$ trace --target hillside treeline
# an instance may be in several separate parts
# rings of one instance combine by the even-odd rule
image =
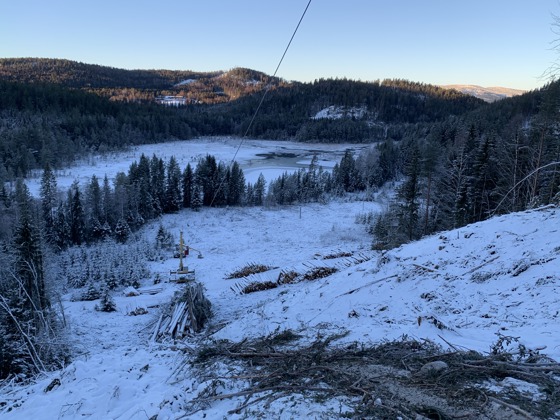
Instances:
[[[397,189],[396,198],[385,213],[376,217],[370,226],[370,231],[376,235],[378,247],[390,247],[419,238],[427,234],[459,227],[486,219],[492,216],[560,202],[560,82],[552,82],[539,91],[491,104],[461,118],[450,118],[440,123],[432,125],[424,134],[408,138],[399,143],[399,170],[401,183]]]
[[[198,134],[182,116],[170,109],[152,104],[129,104],[113,102],[93,94],[77,90],[62,88],[56,85],[11,83],[0,80],[0,179],[4,180],[27,176],[30,170],[43,167],[46,163],[58,168],[68,165],[75,160],[92,152],[104,152],[112,150],[120,150],[129,145],[158,142],[175,138],[188,139]]]
[[[397,141],[451,115],[461,116],[482,106],[482,101],[465,95],[433,86],[398,80],[359,82],[347,80],[319,80],[312,83],[288,83],[248,69],[234,69],[226,73],[204,75],[166,71],[130,71],[59,60],[31,59],[2,59],[0,63],[0,179],[13,179],[19,176],[27,176],[32,169],[41,168],[47,163],[58,169],[89,153],[121,149],[130,145],[159,142],[174,139],[188,139],[195,136],[242,135],[266,139],[287,139],[312,142],[369,142],[389,138]],[[154,103],[155,95],[163,93],[183,95],[190,99],[189,105],[178,108],[169,108]],[[314,118],[318,112],[332,105],[340,109],[340,118]],[[270,89],[250,129],[249,125],[266,88]],[[176,88],[171,85],[184,77],[194,77]],[[348,114],[348,109],[359,109],[359,114]]]

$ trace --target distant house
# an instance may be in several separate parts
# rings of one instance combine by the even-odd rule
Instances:
[[[183,106],[187,104],[187,98],[183,96],[159,96],[155,98],[155,101],[160,104],[168,106]]]

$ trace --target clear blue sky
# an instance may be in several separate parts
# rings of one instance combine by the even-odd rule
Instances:
[[[400,78],[434,84],[472,84],[528,89],[541,87],[547,81],[540,77],[557,57],[550,44],[557,37],[552,30],[553,14],[560,15],[560,2],[556,0],[314,0],[277,75],[288,80],[311,81],[319,78],[344,77],[366,81],[387,78]],[[0,57],[38,57],[61,58],[127,69],[152,69],[156,68],[207,71],[246,67],[272,74],[308,1],[300,0],[0,0]]]

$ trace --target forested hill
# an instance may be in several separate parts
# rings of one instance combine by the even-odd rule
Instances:
[[[26,58],[16,58],[12,59],[0,59],[0,80],[24,83],[42,83],[55,84],[63,87],[85,89],[115,100],[139,102],[152,101],[157,95],[181,95],[196,103],[223,103],[262,90],[265,85],[278,86],[286,83],[280,79],[270,77],[263,73],[249,69],[237,68],[228,71],[198,72],[187,70],[127,70],[60,59]]]
[[[399,111],[413,104],[415,109],[407,109],[409,115],[417,115],[417,103],[428,102],[428,107],[440,108],[435,114],[431,110],[426,118],[430,120],[443,114],[460,114],[479,106],[482,102],[455,90],[443,89],[436,86],[402,80],[392,80],[361,82],[344,79],[340,80],[323,79],[310,83],[288,82],[251,69],[235,68],[228,71],[202,72],[171,70],[129,70],[59,59],[29,58],[0,58],[0,80],[29,84],[34,83],[53,84],[68,88],[74,88],[91,91],[114,100],[141,102],[153,100],[155,96],[163,94],[181,95],[189,99],[188,103],[210,104],[231,102],[244,97],[248,97],[267,88],[273,91],[282,88],[281,106],[290,108],[296,98],[312,107],[307,112],[333,105],[352,107],[366,105],[369,111],[381,110],[384,114],[389,107]]]
[[[442,89],[436,86],[396,79],[370,82],[364,82],[345,79],[321,79],[310,83],[301,83],[276,89],[269,94],[266,101],[260,111],[249,134],[254,137],[281,138],[291,138],[301,141],[354,142],[373,141],[393,137],[400,140],[410,128],[409,125],[430,124],[444,120],[450,116],[459,116],[475,110],[484,105],[483,101],[456,91]],[[221,107],[206,110],[211,117],[216,112],[222,113],[226,110],[225,115],[247,115],[255,108],[260,97],[250,96],[228,103]]]
[[[94,88],[108,88],[123,87],[147,89],[162,89],[167,88],[186,79],[195,78],[208,75],[189,71],[145,70],[128,70],[61,59],[21,58],[7,59],[0,59],[0,79],[25,83],[35,83],[39,82],[59,84],[66,87],[81,88],[89,87]]]
[[[240,68],[211,73],[159,70],[126,70],[54,59],[0,59],[0,180],[27,175],[30,169],[43,167],[47,161],[54,167],[60,167],[87,153],[121,148],[125,146],[176,139],[188,139],[194,136],[247,136],[268,139],[285,139],[314,142],[359,142],[421,140],[434,135],[449,136],[473,124],[482,132],[489,128],[498,133],[509,125],[525,121],[540,110],[543,92],[552,87],[489,105],[477,98],[435,86],[396,79],[368,82],[339,79],[321,79],[310,83],[288,82],[253,70]],[[189,99],[186,106],[175,108],[156,104],[155,97],[162,94],[179,95]],[[270,89],[251,128],[246,132],[266,88]]]

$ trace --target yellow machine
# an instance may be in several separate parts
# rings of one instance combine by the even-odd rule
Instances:
[[[175,271],[170,271],[170,274],[176,276],[170,280],[180,283],[184,283],[190,281],[195,281],[195,270],[189,270],[188,267],[183,265],[183,260],[184,252],[185,248],[183,238],[183,233],[184,232],[180,231],[179,254],[179,269]],[[196,250],[199,252],[199,258],[202,258],[200,251]]]

